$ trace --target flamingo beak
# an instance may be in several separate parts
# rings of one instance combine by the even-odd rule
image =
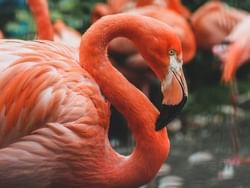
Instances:
[[[164,96],[163,99],[163,103],[156,124],[155,130],[158,131],[165,127],[170,122],[180,113],[184,106],[187,100],[188,93],[186,81],[182,70],[182,63],[175,56],[171,63],[171,57],[170,60],[170,68],[169,72],[166,76],[165,80],[163,80],[162,85],[162,91]]]
[[[158,117],[155,130],[158,131],[165,127],[170,122],[180,113],[184,106],[187,100],[187,96],[183,96],[183,97],[180,103],[176,105],[165,105],[163,104],[161,109],[160,111],[160,115]]]

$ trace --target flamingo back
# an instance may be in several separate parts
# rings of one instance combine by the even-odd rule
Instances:
[[[30,134],[33,131],[42,127],[51,122],[61,123],[61,124],[74,121],[83,121],[84,117],[90,113],[92,119],[86,120],[90,123],[106,126],[109,115],[104,113],[108,111],[108,105],[102,96],[98,86],[88,73],[80,67],[78,54],[76,50],[59,43],[44,41],[35,41],[3,40],[0,43],[0,88],[1,92],[0,97],[0,147],[2,147],[16,141],[20,137]]]

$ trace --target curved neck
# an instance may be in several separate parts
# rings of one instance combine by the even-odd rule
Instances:
[[[114,173],[121,177],[118,179],[126,185],[126,183],[137,182],[143,182],[148,181],[155,175],[166,158],[169,150],[169,144],[166,132],[166,128],[158,132],[155,131],[155,123],[159,113],[149,100],[137,89],[124,78],[111,64],[107,55],[107,46],[112,39],[118,37],[126,37],[134,42],[138,48],[142,47],[148,39],[146,37],[145,31],[150,31],[152,24],[146,23],[143,17],[138,17],[130,15],[124,15],[120,14],[120,15],[106,17],[101,19],[84,34],[81,41],[80,52],[80,63],[94,78],[99,85],[103,93],[108,99],[124,116],[128,121],[129,127],[135,138],[136,143],[136,147],[131,156],[123,161],[120,161],[120,165],[114,165],[119,167]],[[133,169],[137,169],[135,173]],[[123,173],[127,171],[131,173]]]
[[[28,0],[28,3],[33,15],[34,15],[36,25],[37,29],[37,33],[38,39],[45,40],[53,40],[53,29],[52,24],[50,20],[48,5],[47,0]]]

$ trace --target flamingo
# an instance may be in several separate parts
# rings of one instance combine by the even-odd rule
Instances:
[[[234,79],[237,68],[247,61],[250,57],[250,45],[249,47],[250,39],[249,31],[250,27],[250,16],[245,17],[239,24],[238,23],[228,36],[225,37],[223,41],[219,44],[214,46],[213,48],[213,52],[223,63],[224,69],[223,67],[223,72],[222,79],[227,83],[231,82]]]
[[[0,92],[0,187],[34,187],[38,188],[53,187],[96,187],[113,188],[122,187],[126,188],[137,187],[147,183],[154,177],[169,153],[169,141],[165,125],[174,118],[184,105],[188,94],[185,78],[182,69],[182,56],[181,45],[172,28],[152,18],[128,14],[119,14],[104,17],[91,26],[82,37],[79,53],[75,48],[52,41],[44,41],[0,40],[0,73]],[[151,68],[161,81],[161,90],[163,95],[162,108],[160,113],[144,95],[124,78],[111,64],[107,55],[107,46],[112,39],[119,36],[127,37],[133,41]],[[135,138],[136,144],[135,148],[130,156],[123,156],[112,149],[107,136],[110,112],[109,108],[111,102],[128,120],[131,131]],[[143,45],[146,40],[150,41],[147,46]]]
[[[191,23],[196,39],[198,46],[205,49],[210,50],[212,49],[213,45],[217,44],[223,41],[223,40],[241,20],[245,18],[248,14],[247,12],[242,10],[231,7],[226,4],[222,2],[216,1],[209,1],[196,10],[192,15],[190,19]]]
[[[2,31],[0,29],[0,39],[3,39],[4,37],[4,35]]]

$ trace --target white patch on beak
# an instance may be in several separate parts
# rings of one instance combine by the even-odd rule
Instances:
[[[180,58],[179,59],[176,55],[172,55],[171,57],[170,55],[170,63],[169,70],[166,75],[164,79],[161,84],[161,91],[164,92],[170,85],[172,81],[174,74],[174,73],[178,73],[177,74],[182,71],[182,67],[183,63]]]

